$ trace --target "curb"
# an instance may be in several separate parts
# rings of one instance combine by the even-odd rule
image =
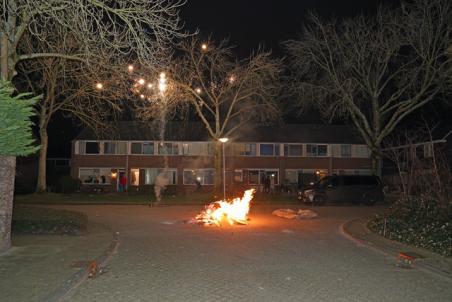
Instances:
[[[89,276],[89,268],[85,267],[76,272],[59,287],[50,294],[45,301],[52,302],[58,302],[63,301],[69,298],[75,291]],[[111,257],[116,251],[119,244],[119,233],[114,231],[112,240],[108,248],[99,256],[95,260],[99,266],[104,266],[105,264]]]
[[[399,247],[393,246],[397,244],[406,247],[405,250],[416,250],[420,249],[400,242],[395,242],[373,232],[367,228],[367,223],[369,220],[364,221],[361,219],[352,219],[347,221],[346,221],[340,225],[340,233],[347,239],[352,241],[359,246],[364,246],[369,249],[384,255],[387,257],[392,257],[396,259],[401,251]],[[452,283],[452,271],[443,269],[439,264],[429,263],[432,258],[427,256],[425,259],[416,259],[416,269],[432,274]],[[381,241],[385,241],[385,247],[380,244],[376,244],[376,241],[372,241],[372,238],[359,238],[360,236],[352,231],[350,226],[354,224],[359,225],[365,232],[364,237],[369,234],[376,236],[378,236]],[[439,254],[438,257],[442,257]]]

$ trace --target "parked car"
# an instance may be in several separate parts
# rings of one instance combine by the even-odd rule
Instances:
[[[336,176],[328,176],[323,178],[309,187],[298,192],[298,199],[304,202],[319,205],[329,202],[344,202],[363,203],[369,205],[375,204],[375,203],[384,199],[383,187],[379,178],[375,176],[355,175],[338,175]]]

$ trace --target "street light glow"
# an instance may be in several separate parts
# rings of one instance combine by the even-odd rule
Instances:
[[[144,99],[145,97],[142,93],[140,96],[141,99]]]
[[[202,90],[200,88],[196,88],[195,90],[197,94],[200,94]]]
[[[229,139],[225,137],[221,138],[218,140],[222,143],[224,143],[228,142]]]
[[[142,85],[146,82],[145,81],[143,78],[140,78],[138,81],[139,84]]]
[[[146,86],[150,89],[154,86],[152,85],[154,84],[150,83]]]
[[[134,70],[134,66],[132,65],[128,65],[128,71],[132,72]]]
[[[162,73],[161,71],[160,76],[158,83],[158,87],[161,94],[163,95],[167,88],[167,82],[166,75],[163,71]]]
[[[101,83],[97,83],[96,86],[97,89],[103,89],[103,84]]]
[[[201,45],[201,49],[203,50],[207,50],[207,45],[208,44],[204,43]]]

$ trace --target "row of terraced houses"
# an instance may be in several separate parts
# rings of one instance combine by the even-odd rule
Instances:
[[[120,122],[110,136],[99,137],[86,128],[72,143],[72,178],[80,178],[83,190],[118,191],[120,179],[125,175],[128,191],[150,191],[158,174],[167,166],[168,189],[173,192],[185,193],[197,190],[210,190],[214,182],[215,173],[214,166],[213,143],[204,127],[200,124],[193,123],[173,122],[165,126],[163,141],[161,129],[157,126],[134,122]],[[300,187],[325,175],[342,174],[371,174],[371,163],[369,150],[362,141],[359,135],[348,126],[291,124],[280,126],[264,126],[245,129],[231,137],[224,146],[225,176],[227,189],[254,187],[261,188],[266,177],[272,177],[276,188]]]

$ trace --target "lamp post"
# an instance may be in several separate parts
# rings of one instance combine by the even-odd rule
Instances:
[[[221,138],[218,140],[222,143],[222,147],[223,163],[223,200],[226,200],[226,186],[225,169],[225,143],[228,142],[228,138],[224,137],[222,138]]]

